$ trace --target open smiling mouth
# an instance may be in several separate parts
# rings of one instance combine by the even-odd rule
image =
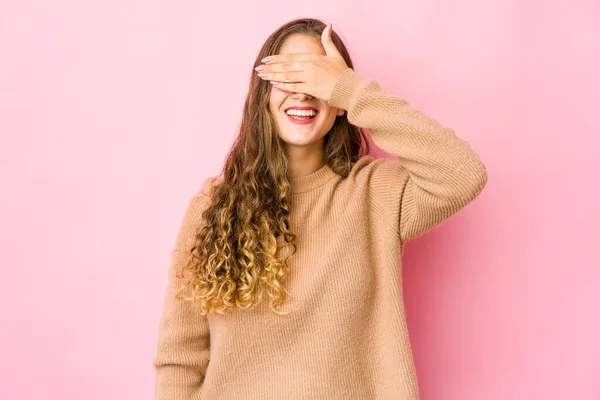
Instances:
[[[313,123],[316,119],[318,112],[317,112],[313,114],[315,115],[310,116],[310,115],[305,116],[299,115],[290,115],[286,113],[285,114],[288,119],[292,122],[297,124],[304,125]]]

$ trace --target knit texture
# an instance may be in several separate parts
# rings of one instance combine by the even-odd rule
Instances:
[[[345,110],[352,125],[368,129],[377,147],[397,156],[398,162],[365,156],[356,162],[347,178],[340,177],[326,165],[310,175],[291,179],[293,194],[290,223],[297,236],[297,253],[288,260],[291,273],[283,285],[291,295],[281,309],[289,315],[281,316],[271,312],[266,301],[250,311],[234,310],[223,316],[201,316],[193,303],[174,299],[180,284],[175,273],[193,243],[196,228],[201,224],[201,213],[208,205],[210,178],[189,203],[172,254],[154,364],[156,371],[155,399],[312,399],[419,399],[418,384],[405,317],[401,276],[401,258],[405,242],[435,227],[472,201],[487,184],[487,169],[469,144],[446,127],[412,107],[402,98],[388,94],[372,79],[363,79],[349,67],[340,75],[328,103]]]

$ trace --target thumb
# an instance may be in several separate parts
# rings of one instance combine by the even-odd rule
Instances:
[[[336,47],[331,37],[332,28],[332,24],[330,24],[323,30],[321,38],[322,44],[326,52],[326,55],[331,56],[337,56],[341,57],[341,54]]]

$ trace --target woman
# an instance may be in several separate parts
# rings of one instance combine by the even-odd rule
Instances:
[[[159,331],[156,359],[156,399],[418,399],[418,387],[404,313],[399,266],[404,243],[441,223],[473,200],[487,184],[486,166],[465,141],[397,96],[386,93],[375,81],[363,78],[354,71],[347,49],[336,34],[320,20],[299,19],[282,26],[267,39],[256,61],[239,133],[219,178],[209,178],[188,206],[172,255],[168,285]],[[362,128],[368,129],[374,142],[382,149],[397,156],[399,162],[372,158]]]

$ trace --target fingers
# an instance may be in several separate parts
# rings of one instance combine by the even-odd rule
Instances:
[[[304,82],[303,74],[304,68],[302,64],[298,62],[291,62],[293,63],[285,62],[287,63],[282,63],[270,65],[261,65],[255,68],[257,74],[261,79],[282,82]]]
[[[326,26],[326,27],[323,31],[321,36],[322,44],[325,45],[325,44],[330,42],[331,40],[332,23]]]
[[[338,50],[333,41],[331,37],[332,29],[333,29],[332,24],[329,24],[323,31],[321,38],[322,44],[326,52],[326,55],[331,56],[336,56],[341,57],[341,53]]]
[[[274,64],[282,62],[297,61],[304,61],[309,59],[313,53],[291,53],[293,54],[277,55],[272,55],[264,58],[260,61],[266,64]]]
[[[262,72],[257,74],[261,79],[266,80],[289,83],[292,82],[304,82],[303,77],[301,72],[280,72],[276,73]]]
[[[275,64],[261,65],[255,68],[256,71],[261,72],[301,72],[305,69],[305,65],[300,62],[282,62]]]
[[[273,81],[270,81],[271,84],[279,89],[291,92],[303,93],[304,87],[302,83],[289,83]]]

